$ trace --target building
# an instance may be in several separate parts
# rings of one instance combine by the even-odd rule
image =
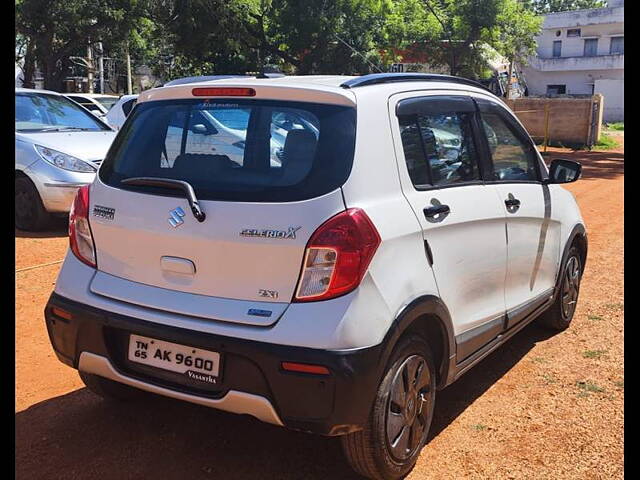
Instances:
[[[607,8],[588,9],[553,13],[545,16],[541,34],[537,38],[537,55],[529,59],[529,65],[522,67],[529,95],[589,95],[600,92],[604,97],[604,107],[603,118],[605,122],[624,121],[624,0],[609,0]]]

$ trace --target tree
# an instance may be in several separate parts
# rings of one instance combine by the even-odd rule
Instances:
[[[514,63],[526,64],[528,57],[534,53],[536,48],[535,36],[539,33],[542,23],[542,18],[533,13],[516,0],[506,0],[498,16],[497,38],[492,43],[495,48],[509,60],[509,68],[508,79],[512,77]],[[507,99],[510,93],[510,88],[507,86]]]
[[[246,30],[249,34],[246,46],[257,51],[261,59],[266,58],[276,62],[292,65],[298,74],[321,73],[349,73],[367,71],[377,68],[372,65],[380,62],[375,48],[381,38],[381,33],[385,24],[385,20],[393,5],[392,0],[310,0],[306,1],[284,0],[255,0],[247,9],[244,21]]]
[[[476,76],[485,68],[481,45],[485,43],[491,44],[491,40],[495,37],[495,31],[498,26],[498,17],[506,0],[422,0],[425,8],[436,18],[440,27],[438,34],[438,39],[431,47],[434,62],[444,65],[448,65],[451,75]]]
[[[85,56],[88,43],[102,41],[108,47],[128,40],[131,32],[135,30],[141,15],[147,10],[147,0],[20,0],[16,5],[16,31],[26,38],[27,44],[32,49],[33,59],[37,61],[43,75],[46,89],[61,90],[63,80],[72,64],[70,56]],[[32,76],[25,70],[25,83],[32,83]]]
[[[543,14],[574,10],[582,9],[601,8],[606,6],[606,0],[523,0],[523,6],[537,14]]]

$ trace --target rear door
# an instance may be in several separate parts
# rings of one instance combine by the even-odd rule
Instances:
[[[490,164],[486,179],[497,189],[507,220],[508,248],[508,263],[505,287],[505,298],[509,319],[508,327],[513,326],[550,297],[554,285],[560,253],[560,222],[551,215],[552,204],[549,187],[543,184],[541,167],[536,148],[528,135],[506,108],[491,100],[476,98],[480,110],[482,129],[489,148]]]
[[[403,192],[412,207],[423,229],[425,247],[432,263],[439,292],[452,317],[458,348],[458,361],[462,360],[497,336],[503,327],[505,310],[504,293],[506,260],[505,213],[493,186],[483,185],[477,131],[473,123],[477,121],[475,104],[471,98],[458,93],[417,96],[413,93],[391,97],[390,112]]]
[[[353,156],[355,129],[355,109],[351,107],[256,100],[211,101],[207,99],[139,103],[124,131],[120,133],[90,192],[91,208],[103,212],[107,209],[114,214],[90,217],[96,246],[98,275],[94,291],[137,303],[143,302],[142,293],[163,295],[154,306],[183,313],[224,319],[229,303],[234,301],[288,304],[294,294],[307,241],[316,228],[329,218],[345,209],[340,188],[348,176]],[[152,177],[182,180],[192,185],[206,218],[202,223],[195,219],[183,192],[164,188],[126,185],[120,181],[133,177]],[[322,135],[318,136],[301,128],[286,132],[279,162],[272,161],[272,124],[283,112],[313,122]],[[268,324],[278,319],[272,317],[259,323]],[[212,311],[201,315],[204,304]],[[142,287],[155,287],[162,290],[146,290]],[[113,285],[120,281],[120,293]],[[203,305],[201,295],[209,298]]]

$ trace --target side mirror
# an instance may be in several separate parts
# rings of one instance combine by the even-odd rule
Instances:
[[[580,178],[582,168],[580,163],[574,161],[563,159],[553,159],[549,169],[549,178],[547,183],[552,184],[561,184],[574,182]]]

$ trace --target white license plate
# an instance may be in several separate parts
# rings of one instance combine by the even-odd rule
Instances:
[[[137,335],[131,333],[129,341],[128,359],[133,362],[179,373],[193,380],[214,384],[219,384],[220,354],[218,353]]]

